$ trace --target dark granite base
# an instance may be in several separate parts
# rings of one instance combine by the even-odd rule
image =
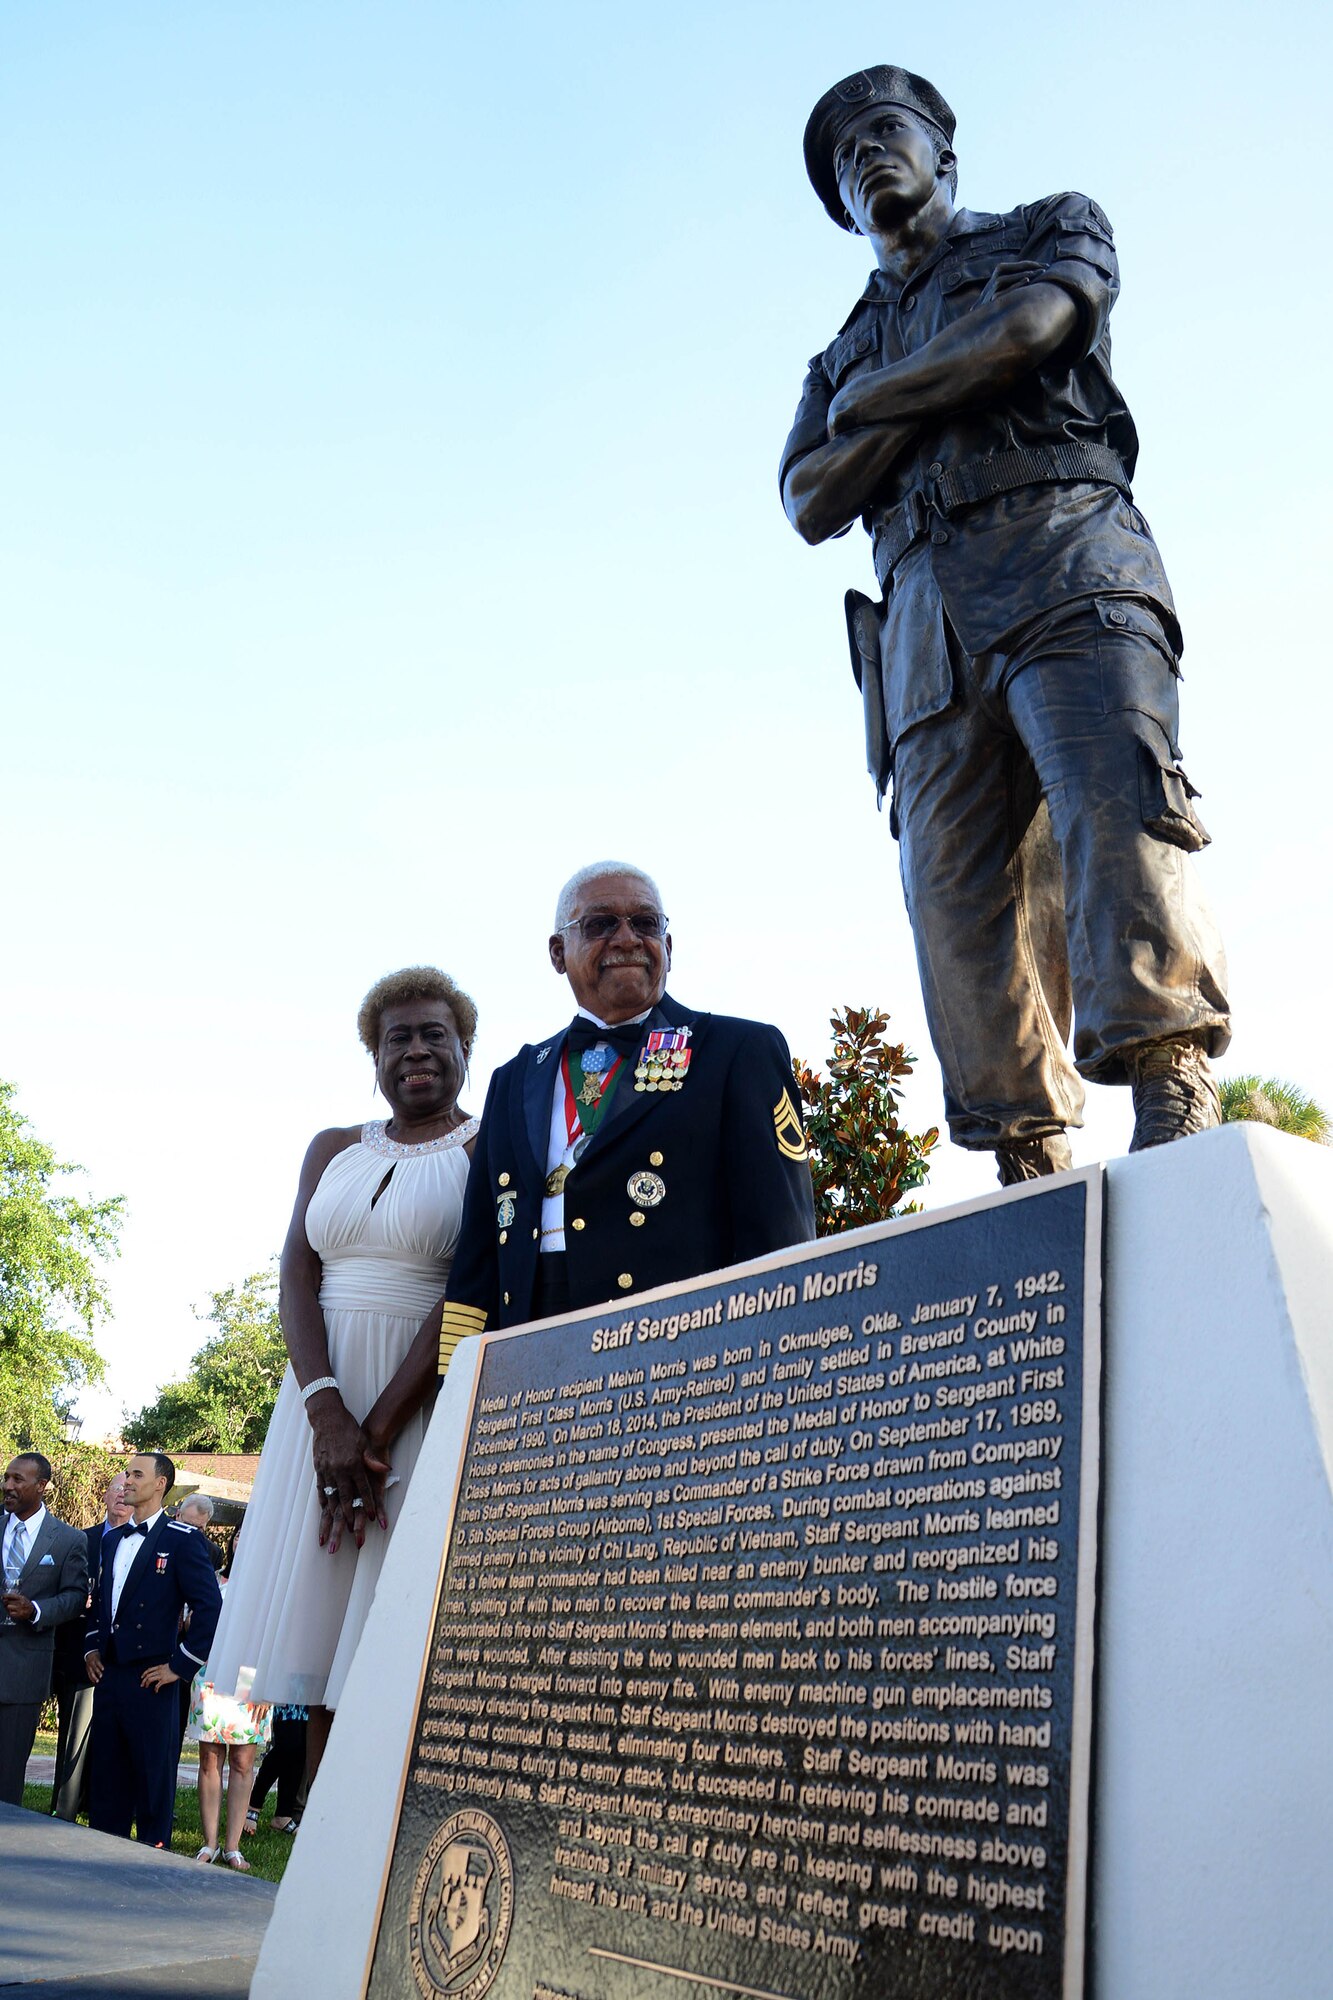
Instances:
[[[198,1864],[14,1807],[0,1804],[0,1992],[39,1986],[44,2000],[245,2000],[276,1892],[274,1885]]]

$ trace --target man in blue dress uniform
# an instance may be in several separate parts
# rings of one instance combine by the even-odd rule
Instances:
[[[665,992],[673,945],[656,884],[629,863],[601,862],[579,871],[562,890],[548,947],[553,969],[567,977],[579,1009],[571,1025],[520,1052],[492,1078],[467,1189],[458,1246],[440,1319],[442,1369],[461,1336],[627,1297],[814,1238],[813,1198],[804,1135],[787,1044],[772,1025],[685,1009]]]
[[[125,1472],[126,1495],[133,1511],[130,1521],[109,1535],[102,1549],[100,1578],[86,1635],[86,1667],[95,1689],[90,1751],[90,1823],[96,1830],[136,1839],[145,1845],[170,1846],[179,1744],[175,1683],[192,1677],[206,1660],[221,1608],[221,1595],[205,1539],[196,1528],[167,1519],[162,1504],[175,1482],[175,1465],[165,1453],[146,1453],[131,1457]],[[189,1606],[188,1645],[178,1636],[182,1611]]]

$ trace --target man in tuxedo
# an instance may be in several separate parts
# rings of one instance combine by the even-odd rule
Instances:
[[[221,1608],[221,1593],[200,1531],[164,1516],[163,1502],[175,1481],[175,1465],[165,1453],[136,1454],[126,1466],[125,1485],[133,1516],[106,1545],[86,1637],[86,1666],[95,1690],[90,1756],[90,1823],[95,1829],[129,1838],[132,1826],[139,1843],[164,1847],[170,1844],[178,1754],[177,1701],[166,1691],[195,1674],[207,1657]],[[191,1615],[187,1646],[178,1634],[182,1612],[188,1605]]]
[[[568,979],[579,1010],[571,1026],[522,1051],[493,1077],[477,1141],[446,1300],[437,1312],[442,1370],[461,1336],[611,1301],[617,1306],[637,1293],[809,1240],[814,1236],[813,1198],[803,1129],[786,1042],[772,1025],[685,1009],[665,992],[673,945],[657,886],[641,869],[605,861],[579,871],[562,890],[548,947],[551,965]]]
[[[56,1765],[52,1796],[52,1815],[73,1823],[87,1808],[88,1776],[87,1754],[94,1697],[84,1662],[86,1615],[63,1624],[56,1634],[52,1679],[58,1718]],[[131,1518],[122,1472],[108,1483],[104,1499],[104,1518],[84,1531],[88,1555],[89,1591],[88,1608],[98,1587],[101,1553],[105,1538]]]
[[[0,1553],[3,1581],[0,1614],[0,1802],[21,1806],[26,1765],[33,1743],[41,1708],[50,1690],[54,1641],[59,1626],[81,1615],[87,1596],[87,1551],[83,1533],[58,1520],[44,1505],[52,1467],[40,1452],[19,1453],[8,1465],[3,1478],[4,1522]]]

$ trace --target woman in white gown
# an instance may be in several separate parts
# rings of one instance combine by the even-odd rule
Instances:
[[[320,1132],[307,1152],[281,1266],[280,1315],[290,1360],[270,1423],[246,1519],[243,1553],[227,1594],[205,1678],[256,1703],[308,1704],[313,1774],[375,1590],[387,1543],[424,1436],[437,1369],[436,1345],[422,1324],[442,1295],[458,1233],[464,1186],[477,1125],[457,1104],[477,1021],[473,1002],[435,968],[412,968],[383,978],[366,997],[357,1020],[362,1039],[375,1057],[376,1081],[394,1113],[388,1121]]]

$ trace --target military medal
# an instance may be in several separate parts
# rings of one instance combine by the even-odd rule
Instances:
[[[516,1194],[512,1191],[505,1191],[497,1199],[497,1226],[505,1230],[511,1226],[515,1218],[517,1206]]]
[[[567,1048],[562,1064],[566,1090],[566,1116],[569,1139],[572,1144],[578,1130],[590,1137],[596,1129],[624,1061],[611,1047],[601,1046],[572,1056]],[[577,1106],[584,1107],[581,1115]]]
[[[583,1076],[582,1086],[577,1094],[579,1103],[590,1108],[598,1104],[609,1081],[617,1066],[617,1059],[613,1049],[604,1044],[584,1050],[576,1059]]]
[[[544,1193],[549,1198],[561,1196],[573,1167],[580,1160],[596,1130],[607,1107],[623,1061],[612,1048],[604,1045],[571,1057],[567,1047],[561,1065],[565,1094],[566,1149],[564,1158],[545,1176]],[[575,1072],[579,1075],[576,1089]]]
[[[649,1091],[671,1091],[680,1089],[690,1061],[691,1051],[689,1047],[690,1031],[689,1027],[675,1030],[658,1030],[649,1032],[635,1068],[636,1090]]]

